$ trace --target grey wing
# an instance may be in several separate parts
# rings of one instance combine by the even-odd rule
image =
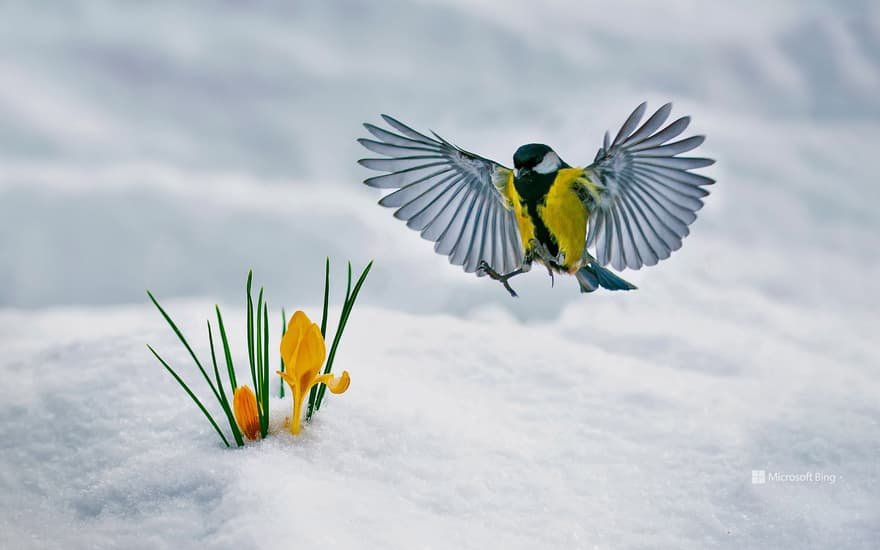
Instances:
[[[664,105],[639,126],[647,105],[642,102],[628,118],[611,143],[607,132],[593,164],[584,171],[595,185],[584,197],[590,213],[587,246],[595,248],[597,262],[603,265],[610,264],[617,270],[654,265],[679,248],[708,192],[704,187],[714,183],[713,179],[690,171],[715,163],[713,159],[677,156],[700,146],[705,136],[694,136],[671,142],[687,128],[691,118],[683,117],[662,128],[671,110],[671,104]]]
[[[385,157],[362,159],[358,162],[367,168],[387,173],[364,180],[365,185],[383,189],[396,189],[378,201],[380,205],[397,209],[394,216],[407,222],[407,226],[420,232],[422,237],[435,242],[435,251],[448,256],[451,263],[462,266],[466,272],[475,272],[482,259],[498,272],[506,273],[520,267],[524,256],[515,215],[503,193],[510,170],[494,162],[456,147],[436,134],[432,138],[418,132],[389,116],[381,116],[396,133],[368,123],[363,125],[376,139],[358,139],[359,143],[367,149]]]

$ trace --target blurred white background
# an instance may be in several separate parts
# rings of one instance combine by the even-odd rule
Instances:
[[[637,300],[640,293],[689,293],[688,287],[702,284],[722,294],[734,286],[843,318],[878,307],[878,182],[873,165],[880,140],[880,8],[876,2],[665,2],[391,1],[376,3],[343,1],[283,3],[5,3],[0,11],[0,306],[31,308],[63,304],[141,303],[147,287],[163,297],[238,298],[248,267],[285,303],[316,300],[324,255],[330,255],[341,275],[342,261],[377,261],[364,301],[412,311],[464,313],[489,303],[512,309],[519,318],[554,317],[571,301]],[[719,160],[707,173],[719,180],[682,250],[657,267],[626,275],[641,287],[639,294],[581,297],[573,280],[561,280],[554,291],[540,270],[517,280],[522,299],[512,302],[498,285],[464,274],[375,203],[380,194],[359,183],[369,173],[354,162],[365,153],[354,141],[365,133],[360,124],[387,112],[421,129],[432,129],[459,145],[507,164],[517,145],[532,141],[551,143],[573,165],[591,161],[606,129],[616,130],[633,107],[645,99],[652,108],[674,100],[674,115],[693,115],[692,131],[709,135],[702,152]]]

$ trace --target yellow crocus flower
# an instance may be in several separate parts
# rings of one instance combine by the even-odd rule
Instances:
[[[334,377],[331,373],[319,375],[326,356],[325,344],[319,326],[311,321],[303,311],[296,311],[291,318],[286,332],[281,340],[280,351],[285,367],[285,372],[275,371],[290,386],[293,403],[293,416],[289,424],[291,433],[295,435],[299,433],[303,402],[313,386],[323,382],[332,393],[339,394],[344,392],[348,389],[350,382],[348,371],[344,371],[340,377]]]
[[[255,440],[260,434],[260,425],[256,397],[252,390],[247,386],[241,386],[235,389],[233,403],[234,416],[241,431],[249,440]]]

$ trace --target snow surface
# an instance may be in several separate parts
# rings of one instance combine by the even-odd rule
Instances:
[[[876,546],[880,516],[878,383],[871,334],[842,334],[830,340],[823,322],[809,320],[809,311],[786,311],[766,302],[766,317],[750,319],[747,311],[723,320],[691,304],[710,300],[713,307],[736,310],[738,298],[713,293],[676,308],[649,299],[632,306],[601,298],[567,308],[557,322],[522,323],[495,307],[468,318],[415,315],[372,308],[356,309],[336,364],[352,373],[349,392],[330,396],[316,419],[296,440],[278,426],[290,402],[273,402],[273,437],[240,450],[226,450],[203,418],[143,346],[149,341],[206,395],[195,368],[157,313],[148,306],[1,313],[2,385],[0,528],[3,546],[13,548],[325,547],[330,548],[871,548]],[[207,302],[165,304],[193,340],[201,343]],[[835,475],[835,482],[751,484],[752,469],[793,473],[818,472]],[[803,336],[784,329],[787,314],[808,330]],[[241,309],[227,308],[226,318],[241,318]],[[240,338],[234,352],[241,362],[243,346]]]
[[[880,536],[880,358],[876,343],[880,302],[876,157],[880,134],[880,10],[878,2],[636,2],[492,0],[334,1],[277,4],[184,3],[167,0],[144,3],[3,3],[0,15],[0,358],[0,548],[214,548],[235,547],[430,548],[878,548]],[[701,151],[719,161],[705,172],[719,180],[681,250],[657,267],[623,274],[639,291],[581,296],[573,279],[550,280],[538,268],[513,282],[521,297],[512,301],[496,283],[463,274],[375,203],[379,193],[360,184],[360,124],[386,112],[503,163],[525,141],[549,142],[571,165],[590,161],[601,141],[643,99],[655,107],[672,99],[675,115],[693,115],[692,131],[709,136]],[[338,365],[351,371],[352,389],[335,397],[296,441],[284,435],[230,452],[144,347],[150,342],[200,386],[183,350],[143,294],[150,287],[202,347],[205,318],[217,300],[240,322],[244,278],[251,266],[276,307],[317,309],[324,256],[332,256],[337,293],[344,260],[377,261],[348,330]],[[775,473],[824,473],[836,481],[752,483],[752,469]],[[289,404],[273,403],[279,422]]]

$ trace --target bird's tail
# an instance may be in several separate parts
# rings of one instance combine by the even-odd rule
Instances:
[[[617,290],[632,290],[638,287],[626,281],[609,270],[592,261],[587,265],[578,270],[575,275],[578,281],[582,293],[595,291],[599,287],[614,291]]]

